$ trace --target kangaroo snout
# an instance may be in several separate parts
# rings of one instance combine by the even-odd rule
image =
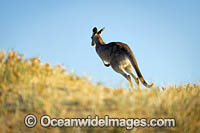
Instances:
[[[94,46],[96,44],[93,42],[92,41],[91,46]]]

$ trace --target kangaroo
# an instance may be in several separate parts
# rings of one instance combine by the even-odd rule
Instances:
[[[140,71],[135,57],[128,45],[124,43],[120,42],[111,42],[107,44],[104,42],[101,36],[101,34],[104,30],[106,28],[102,28],[99,32],[96,27],[94,27],[92,37],[91,36],[92,41],[91,45],[94,46],[95,46],[96,50],[97,53],[103,62],[106,67],[112,66],[113,70],[122,75],[128,80],[131,87],[133,88],[133,84],[131,80],[131,76],[133,77],[138,87],[140,88],[140,82],[138,81],[141,81],[144,86],[148,88],[150,88],[153,86],[153,82],[149,85],[144,79]],[[133,66],[135,70],[138,77],[138,79],[133,73]]]

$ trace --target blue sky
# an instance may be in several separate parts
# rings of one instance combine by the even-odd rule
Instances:
[[[180,84],[190,82],[196,83],[200,81],[200,52],[200,2],[197,0],[186,1],[182,0],[145,0],[128,0],[124,1],[120,0],[84,1],[79,1],[75,0],[71,1],[61,0],[57,1],[45,0],[17,0],[19,1],[11,0],[7,1],[0,1],[0,49],[7,51],[12,49],[25,54],[25,57],[31,57],[40,55],[42,61],[52,64],[63,64],[68,70],[72,70],[79,75],[89,75],[94,82],[101,81],[107,86],[112,86],[116,87],[120,84],[127,85],[128,83],[122,76],[116,73],[110,68],[106,68],[96,53],[94,47],[91,46],[91,42],[92,28],[95,26],[99,28],[106,27],[102,36],[105,42],[120,41],[128,44],[135,55],[142,73],[147,82],[153,82],[158,85]]]

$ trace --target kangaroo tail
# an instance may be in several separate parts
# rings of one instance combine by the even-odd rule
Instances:
[[[139,79],[145,87],[150,88],[154,85],[152,84],[154,83],[148,84],[147,83],[144,79],[140,71],[135,57],[133,53],[131,52],[129,52],[128,56],[129,54],[129,58],[133,66],[134,67],[137,74],[139,78]]]

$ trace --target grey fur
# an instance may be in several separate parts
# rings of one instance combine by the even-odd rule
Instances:
[[[142,75],[137,64],[137,62],[131,50],[127,44],[120,42],[111,42],[107,44],[105,43],[101,37],[101,33],[105,30],[104,29],[103,27],[99,32],[95,26],[93,29],[93,34],[91,38],[92,40],[92,46],[96,45],[96,51],[99,56],[103,62],[106,67],[112,66],[113,70],[122,75],[128,80],[132,88],[133,86],[130,75],[133,77],[138,87],[139,88],[140,88],[139,81],[141,81],[143,85],[149,88],[153,86],[153,83],[149,85],[147,84]],[[134,68],[137,74],[138,78],[133,74],[133,68]]]

